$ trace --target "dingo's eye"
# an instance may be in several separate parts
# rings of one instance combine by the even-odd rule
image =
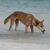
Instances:
[[[39,26],[42,27],[44,26]]]

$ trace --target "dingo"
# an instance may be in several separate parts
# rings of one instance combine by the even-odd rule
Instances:
[[[10,19],[10,26],[9,30],[10,30],[14,22],[15,22],[17,27],[18,24],[20,20],[25,26],[25,32],[28,32],[28,28],[30,25],[30,27],[33,32],[33,28],[32,27],[36,26],[38,28],[43,32],[45,31],[43,23],[44,20],[40,21],[37,19],[31,14],[29,14],[24,12],[18,11],[13,12],[11,15],[10,15],[4,20],[4,24],[6,24]],[[15,27],[15,29],[16,29],[16,28]]]

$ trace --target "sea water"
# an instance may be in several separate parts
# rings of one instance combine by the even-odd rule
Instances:
[[[44,23],[46,31],[50,31],[50,27],[49,29],[50,25],[50,0],[0,0],[0,29],[5,30],[3,29],[8,29],[10,25],[9,24],[11,23],[4,24],[4,19],[8,16],[15,11],[23,11],[24,12],[33,14],[37,19],[42,20],[44,19]],[[24,28],[24,26],[25,25],[20,22],[18,28],[19,30],[24,30],[23,26]],[[35,31],[39,31],[36,27]],[[13,28],[13,30],[15,26],[14,24]],[[21,28],[22,28],[23,29],[21,29]]]

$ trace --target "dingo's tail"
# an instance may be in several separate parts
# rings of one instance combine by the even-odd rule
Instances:
[[[10,18],[9,19],[9,15],[4,21],[4,24],[6,24]]]

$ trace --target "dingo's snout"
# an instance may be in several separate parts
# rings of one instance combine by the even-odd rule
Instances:
[[[45,29],[41,31],[44,35],[45,30]]]

